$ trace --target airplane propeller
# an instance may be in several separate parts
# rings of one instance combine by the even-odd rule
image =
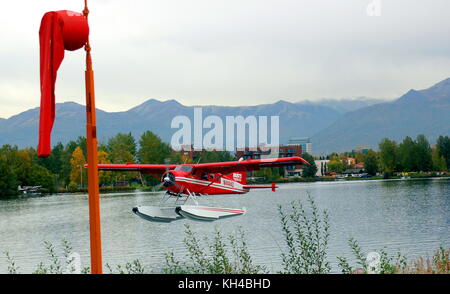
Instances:
[[[170,158],[167,158],[164,160],[166,165],[165,171],[162,178],[160,179],[154,175],[151,176],[153,177],[159,181],[160,182],[152,187],[152,192],[159,192],[162,186],[166,187],[166,181],[164,181],[164,178],[167,173],[170,169]],[[169,186],[171,186],[170,184]]]
[[[162,183],[164,187],[170,187],[174,185],[175,183],[175,177],[173,173],[169,172],[168,172],[163,176],[163,180]]]
[[[170,165],[170,158],[166,158],[165,160],[166,166],[166,170],[163,176],[161,185],[167,188],[173,186],[175,183],[175,177],[173,173],[169,172],[170,170],[169,163]]]

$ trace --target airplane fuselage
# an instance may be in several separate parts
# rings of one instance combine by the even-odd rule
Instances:
[[[177,170],[173,170],[166,173],[162,177],[163,187],[173,194],[187,194],[191,193],[198,194],[216,195],[221,194],[243,194],[250,191],[243,186],[246,184],[237,181],[242,181],[242,173],[234,173],[227,175],[223,175],[218,173],[202,174],[194,175],[189,172]]]

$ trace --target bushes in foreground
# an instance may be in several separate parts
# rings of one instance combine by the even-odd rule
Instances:
[[[79,273],[86,274],[90,273],[90,268],[88,267],[81,268],[81,264],[78,255],[73,252],[70,243],[64,239],[61,244],[60,253],[52,243],[45,241],[44,243],[48,258],[47,262],[40,262],[32,274],[72,274]],[[124,265],[117,265],[113,268],[110,264],[106,263],[106,267],[111,274],[141,274],[145,273],[145,267],[141,265],[140,260],[135,260],[131,262],[128,262]],[[14,259],[10,256],[9,252],[5,252],[8,265],[8,274],[20,274],[20,268],[16,263]]]
[[[429,257],[426,258],[420,257],[416,260],[408,262],[406,257],[399,252],[394,255],[390,255],[383,249],[378,252],[369,253],[366,258],[362,253],[362,249],[354,239],[349,239],[349,245],[356,260],[356,266],[350,266],[348,260],[338,256],[340,270],[344,274],[365,274],[369,273],[388,274],[450,274],[450,261],[449,257],[450,251],[441,246],[439,248],[431,258]]]
[[[185,232],[186,236],[184,240],[184,244],[188,252],[189,261],[181,261],[176,259],[173,252],[169,252],[165,254],[165,259],[166,265],[162,273],[177,274],[250,274],[266,273],[265,267],[254,264],[248,250],[243,230],[239,229],[236,234],[230,234],[226,240],[221,232],[216,228],[214,233],[211,239],[207,237],[203,238],[203,245],[189,226],[185,225]]]

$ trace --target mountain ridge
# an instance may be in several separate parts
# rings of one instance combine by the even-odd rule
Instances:
[[[431,142],[435,142],[439,135],[450,135],[450,77],[428,88],[421,90],[411,89],[395,100],[366,107],[345,114],[328,127],[320,131],[311,138],[314,147],[317,153],[324,154],[332,151],[338,152],[351,151],[357,145],[366,145],[377,150],[378,143],[386,137],[400,142],[406,136],[415,137],[420,134],[425,134]],[[333,146],[334,150],[330,150],[329,146]]]
[[[107,112],[97,108],[97,119],[99,140],[104,142],[119,132],[131,132],[137,140],[144,131],[151,130],[161,137],[165,142],[170,142],[171,136],[176,130],[170,127],[172,118],[178,115],[184,115],[193,120],[194,107],[202,107],[203,118],[210,115],[217,115],[225,121],[226,116],[236,116],[241,115],[245,117],[252,115],[259,116],[267,116],[280,115],[280,126],[297,125],[296,128],[284,128],[280,133],[280,140],[286,142],[291,136],[310,136],[320,128],[324,127],[336,119],[340,113],[328,107],[319,105],[299,105],[285,101],[279,101],[275,103],[250,106],[186,106],[175,100],[162,101],[155,99],[149,99],[127,111],[115,112]],[[3,126],[0,130],[0,145],[6,144],[17,145],[22,148],[27,147],[36,147],[37,143],[39,118],[39,107],[28,110],[0,122]],[[56,104],[56,118],[52,135],[52,144],[59,142],[66,143],[85,133],[85,106],[74,102],[66,102]],[[319,120],[318,117],[326,117]]]
[[[291,102],[281,99],[274,103],[245,106],[231,106],[209,105],[186,106],[174,99],[163,101],[151,98],[125,111],[109,112],[97,109],[98,134],[100,142],[105,142],[117,133],[132,133],[138,141],[141,134],[149,129],[169,143],[172,135],[177,130],[170,127],[172,118],[178,115],[186,116],[193,120],[194,107],[201,107],[203,116],[216,115],[225,120],[225,116],[271,116],[276,115],[280,117],[280,143],[285,145],[290,137],[311,137],[314,154],[350,151],[357,145],[367,145],[375,149],[382,138],[386,137],[399,141],[406,136],[414,137],[424,133],[433,143],[438,135],[450,135],[450,77],[437,83],[428,88],[420,90],[411,89],[397,99],[390,100],[374,99],[363,97],[351,99],[323,99],[316,101],[307,101]],[[39,107],[30,109],[6,119],[0,119],[0,145],[6,144],[17,145],[21,148],[37,146],[39,115]],[[74,102],[66,102],[56,104],[56,119],[52,139],[53,144],[60,142],[65,143],[85,134],[85,106]],[[203,135],[209,130],[205,129]]]

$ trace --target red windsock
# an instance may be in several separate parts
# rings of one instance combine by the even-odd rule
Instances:
[[[38,155],[41,157],[46,157],[50,155],[51,151],[51,133],[55,118],[55,85],[58,69],[64,57],[64,50],[68,50],[73,51],[82,48],[88,40],[89,32],[89,28],[87,20],[83,14],[70,11],[64,10],[60,11],[47,12],[42,18],[39,32],[40,44],[40,74],[41,96],[40,115],[39,138]]]

